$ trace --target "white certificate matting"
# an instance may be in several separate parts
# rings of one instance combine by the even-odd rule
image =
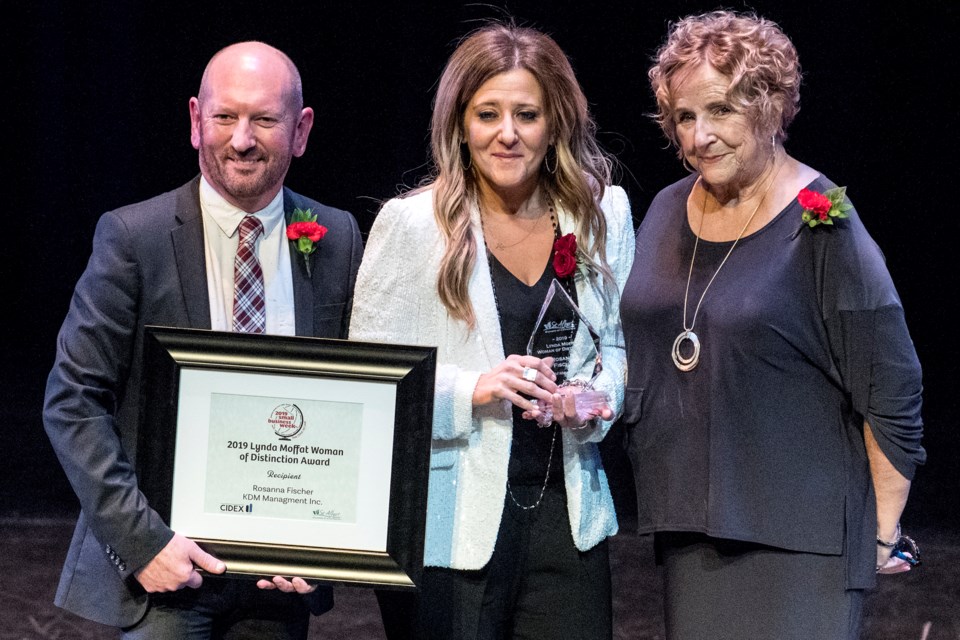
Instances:
[[[356,550],[385,551],[390,497],[396,385],[390,383],[183,367],[180,376],[170,527],[187,537],[278,544],[303,545]]]

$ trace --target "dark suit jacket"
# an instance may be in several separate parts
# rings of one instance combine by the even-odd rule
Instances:
[[[210,319],[198,177],[184,186],[146,201],[106,213],[98,221],[91,258],[78,283],[58,338],[55,363],[48,379],[43,416],[45,429],[80,503],[81,512],[64,567],[55,600],[57,605],[91,620],[119,627],[135,624],[147,610],[148,598],[133,575],[165,546],[173,534],[138,489],[135,468],[144,325],[210,329]],[[284,208],[288,221],[294,207],[311,208],[328,231],[311,258],[312,277],[308,277],[302,256],[291,247],[296,333],[305,336],[347,338],[353,288],[362,253],[362,242],[355,219],[347,212],[329,208],[284,188]],[[314,614],[333,606],[330,589],[320,589],[307,601]]]

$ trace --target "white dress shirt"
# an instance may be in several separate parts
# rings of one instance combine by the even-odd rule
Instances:
[[[234,276],[234,262],[239,242],[238,227],[247,213],[227,202],[205,179],[201,177],[199,193],[204,230],[205,258],[212,330],[233,331]],[[262,269],[265,289],[266,334],[295,335],[295,315],[291,263],[283,207],[282,189],[264,209],[253,213],[262,223],[264,231],[257,240],[255,250]]]

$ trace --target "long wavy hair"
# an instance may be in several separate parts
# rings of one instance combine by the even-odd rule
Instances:
[[[469,279],[477,258],[476,238],[471,225],[471,211],[477,200],[477,180],[472,167],[465,169],[460,146],[465,143],[464,118],[467,105],[480,86],[494,76],[517,69],[526,69],[537,79],[544,97],[544,109],[554,146],[547,154],[556,156],[556,171],[540,170],[540,187],[555,202],[559,203],[574,218],[579,257],[591,273],[611,276],[606,257],[606,221],[599,204],[605,186],[611,183],[612,160],[599,146],[595,138],[596,126],[589,112],[588,104],[567,57],[552,38],[535,29],[497,22],[486,25],[467,35],[452,54],[442,74],[433,106],[431,133],[432,171],[418,191],[432,187],[434,216],[446,243],[437,278],[438,295],[451,316],[474,326],[475,314],[468,292]]]
[[[676,131],[673,91],[683,76],[702,64],[707,63],[732,81],[727,93],[728,99],[751,117],[757,137],[766,138],[772,134],[781,142],[786,139],[786,131],[799,110],[799,92],[802,76],[797,52],[793,44],[776,23],[748,12],[714,11],[699,15],[688,16],[671,25],[667,38],[654,57],[655,62],[648,71],[648,77],[657,100],[658,112],[654,116],[667,138],[683,157]]]

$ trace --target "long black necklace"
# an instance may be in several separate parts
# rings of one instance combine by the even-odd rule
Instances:
[[[552,422],[553,431],[545,476],[538,498],[533,504],[525,505],[519,502],[512,491],[509,479],[507,481],[507,492],[512,502],[519,508],[526,511],[536,509],[541,503],[550,479],[553,458],[559,427],[558,423]],[[499,321],[502,316],[501,307],[493,275],[492,253],[484,238],[484,244],[493,295]],[[553,213],[553,207],[550,207],[550,215],[554,230],[554,242],[560,238],[560,230]],[[563,278],[557,278],[563,283],[564,287],[573,294],[573,274]],[[553,260],[553,250],[550,259],[551,269]],[[483,226],[483,219],[481,214],[481,226]]]

